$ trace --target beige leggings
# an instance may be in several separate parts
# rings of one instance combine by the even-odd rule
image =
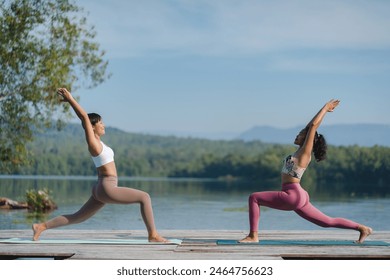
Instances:
[[[155,227],[152,206],[151,200],[148,193],[135,189],[124,187],[117,187],[118,180],[117,177],[111,176],[106,176],[104,177],[99,177],[97,184],[93,187],[92,194],[88,201],[76,212],[74,214],[58,216],[46,222],[47,229],[59,227],[72,224],[80,223],[91,217],[99,211],[106,203],[125,204],[139,203],[142,217],[148,231],[149,232],[155,231]]]

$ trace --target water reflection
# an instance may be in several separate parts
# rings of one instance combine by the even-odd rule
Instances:
[[[264,188],[252,182],[238,181],[209,180],[189,179],[173,179],[137,178],[119,177],[119,186],[139,189],[147,192],[155,196],[185,195],[204,196],[213,196],[223,193],[224,195],[235,196],[243,193],[247,194],[258,189]],[[81,202],[90,196],[92,187],[96,181],[96,177],[36,177],[22,176],[20,177],[6,177],[0,178],[0,196],[8,197],[20,201],[25,199],[25,192],[28,190],[49,189],[57,203],[66,203]]]
[[[246,230],[248,226],[247,209],[247,199],[249,194],[253,192],[279,188],[279,182],[257,182],[184,179],[176,180],[167,179],[127,178],[119,178],[119,185],[139,189],[149,192],[152,198],[156,222],[159,229],[209,229],[214,230],[221,229],[239,229]],[[59,209],[44,216],[36,216],[24,210],[0,211],[0,229],[23,229],[30,228],[32,222],[45,220],[59,214],[72,213],[78,210],[91,194],[91,188],[96,181],[96,177],[11,177],[1,176],[0,181],[0,196],[20,201],[25,200],[25,192],[30,189],[49,189]],[[371,226],[377,230],[390,230],[389,224],[382,221],[390,221],[390,204],[388,199],[374,198],[357,198],[348,194],[320,192],[321,188],[313,188],[309,191],[313,203],[322,211],[331,216],[343,216]],[[71,229],[144,229],[144,225],[140,216],[138,205],[107,205],[96,216],[81,224],[65,227]],[[292,212],[279,211],[262,207],[260,229],[291,229],[302,230],[319,228],[302,219]]]
[[[227,181],[223,180],[187,179],[142,178],[124,177],[120,177],[118,185],[143,190],[153,195],[161,195],[165,196],[174,195],[180,195],[211,196],[220,195],[227,196],[246,195],[256,191],[273,190],[280,190],[278,179],[272,182],[259,182],[236,180]],[[54,197],[58,203],[64,203],[81,202],[90,196],[92,187],[96,181],[96,177],[87,177],[33,176],[0,176],[0,196],[8,197],[15,200],[21,201],[25,199],[25,192],[31,189],[35,190],[44,189],[48,189]],[[329,193],[319,188],[310,187],[308,191],[313,199],[320,200],[326,200],[330,198],[343,200],[355,196],[345,192]]]

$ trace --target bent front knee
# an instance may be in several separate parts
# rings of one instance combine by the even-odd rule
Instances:
[[[249,196],[248,201],[250,203],[254,203],[252,202],[257,203],[256,193],[253,193]]]

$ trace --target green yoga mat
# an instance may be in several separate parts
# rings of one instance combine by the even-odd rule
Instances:
[[[100,244],[123,245],[164,245],[181,244],[182,240],[178,239],[169,239],[168,243],[156,242],[150,242],[146,239],[84,239],[86,240],[80,239],[41,239],[37,241],[32,241],[31,239],[15,238],[8,239],[0,239],[0,243],[6,243],[29,244]]]
[[[363,243],[356,243],[351,240],[261,240],[257,243],[240,243],[236,240],[217,240],[217,245],[237,245],[241,246],[250,245],[272,245],[285,246],[283,245],[290,246],[304,245],[313,246],[390,246],[390,243],[382,241],[367,241],[367,240]]]

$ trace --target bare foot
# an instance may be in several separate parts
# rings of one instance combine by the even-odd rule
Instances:
[[[247,236],[247,237],[243,239],[238,241],[240,243],[257,243],[259,242],[258,238],[255,238]]]
[[[46,225],[43,223],[39,224],[34,224],[32,225],[33,235],[33,241],[37,241],[39,238],[41,234],[45,229],[46,231]]]
[[[159,243],[157,242],[164,243],[170,242],[168,240],[157,234],[156,234],[152,236],[149,236],[148,240],[150,241],[148,242],[152,242]]]
[[[358,243],[363,243],[366,238],[371,234],[372,234],[373,230],[369,227],[362,225],[360,225],[358,229],[360,232],[359,240],[355,242]]]
[[[247,237],[246,237],[243,239],[237,242],[242,243],[258,243],[259,241],[258,236],[258,232],[250,232]]]

